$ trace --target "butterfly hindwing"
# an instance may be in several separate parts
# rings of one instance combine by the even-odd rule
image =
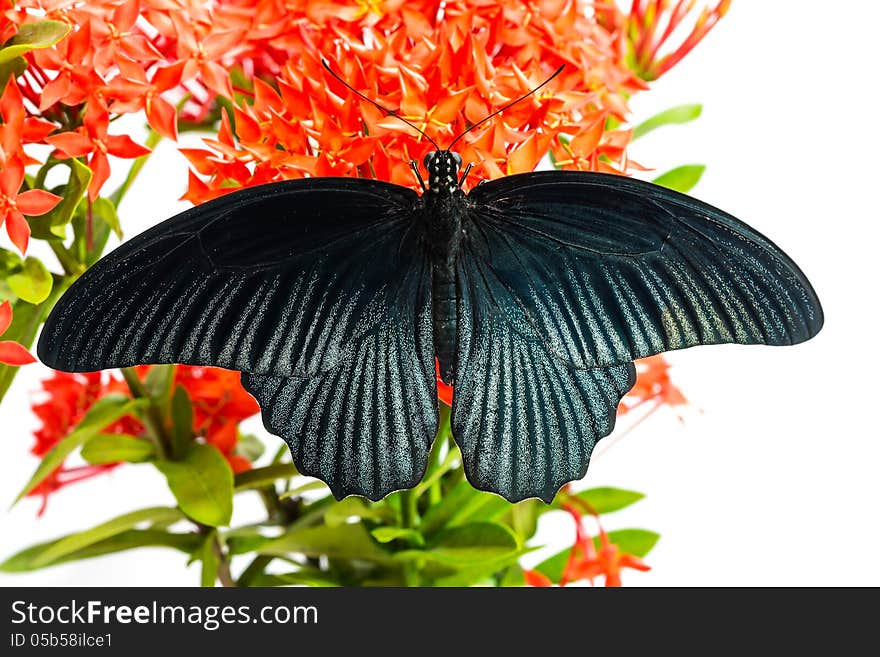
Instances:
[[[530,325],[555,355],[576,368],[616,365],[661,352],[702,344],[730,343],[784,345],[805,341],[817,333],[823,322],[822,308],[808,280],[794,263],[774,244],[735,218],[707,204],[650,183],[605,174],[553,171],[514,175],[480,185],[470,192],[470,229],[479,235],[484,254],[501,286],[506,288],[522,309]]]
[[[411,216],[418,197],[412,190],[380,181],[348,178],[314,178],[275,183],[232,193],[189,210],[128,241],[85,272],[55,306],[43,330],[37,351],[45,364],[67,371],[87,371],[149,363],[178,363],[216,366],[267,375],[309,377],[332,369],[355,343],[386,321],[409,271],[422,268]]]
[[[479,248],[473,248],[480,238],[473,238],[458,259],[458,340],[451,430],[461,450],[468,479],[477,488],[498,493],[512,502],[535,496],[549,503],[562,484],[584,477],[595,442],[613,431],[619,400],[635,383],[635,370],[632,362],[607,368],[575,369],[552,355],[540,337],[533,332],[515,297],[506,289]]]
[[[438,422],[430,305],[430,272],[415,272],[410,276],[406,294],[400,296],[390,312],[388,319],[361,340],[357,348],[350,350],[333,369],[308,379],[246,374],[242,378],[243,385],[257,398],[263,410],[264,423],[269,431],[284,438],[289,444],[294,462],[301,473],[318,477],[327,483],[338,499],[355,493],[376,501],[394,490],[412,487],[422,478]]]

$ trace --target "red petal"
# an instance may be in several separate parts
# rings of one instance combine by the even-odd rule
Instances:
[[[12,308],[10,303],[8,300],[0,304],[0,336],[7,330],[11,323],[12,319]]]
[[[106,138],[107,150],[109,154],[119,157],[126,158],[136,158],[150,153],[150,149],[140,145],[135,142],[127,135],[108,135]]]
[[[22,214],[32,216],[36,216],[44,214],[56,206],[63,198],[44,190],[38,189],[34,189],[19,194],[16,200],[17,205]]]
[[[252,465],[245,457],[235,454],[225,455],[225,456],[234,473],[237,474],[251,469]]]
[[[185,63],[182,61],[164,68],[157,69],[152,79],[152,84],[155,90],[159,92],[163,92],[171,89],[179,85],[182,75]]]
[[[79,157],[92,152],[94,149],[94,145],[91,139],[87,136],[77,132],[67,132],[50,136],[46,138],[46,142],[62,151],[67,157]]]
[[[41,112],[45,110],[66,97],[69,93],[71,89],[71,81],[70,76],[62,73],[44,87],[41,95],[39,108]]]
[[[526,584],[533,587],[551,587],[553,583],[548,577],[538,571],[530,570],[524,570],[523,572]]]
[[[439,360],[435,358],[435,366],[437,386],[437,395],[439,400],[451,407],[453,399],[453,387],[445,383],[440,376],[439,367]]]
[[[113,23],[119,32],[127,32],[135,23],[138,17],[139,11],[139,0],[128,0],[114,10],[112,18]]]
[[[228,72],[221,66],[215,62],[205,62],[199,69],[206,87],[214,92],[227,98],[233,98],[233,93],[231,83],[228,76]]]
[[[580,132],[571,142],[571,147],[576,153],[582,157],[586,157],[593,153],[600,141],[604,131],[605,123],[604,115],[596,120],[593,124]]]
[[[153,96],[147,103],[147,116],[150,126],[160,134],[175,141],[178,139],[177,122],[177,112],[176,108],[162,98]]]
[[[3,93],[0,97],[0,109],[5,123],[16,123],[23,122],[25,115],[23,100],[22,96],[14,77],[10,77]]]
[[[89,162],[89,168],[93,171],[93,176],[90,182],[88,191],[90,200],[94,201],[98,196],[101,188],[108,178],[110,174],[110,168],[107,156],[98,150],[92,157]]]
[[[12,366],[19,366],[29,364],[37,360],[23,346],[16,342],[10,341],[0,341],[0,362]]]
[[[31,117],[25,120],[22,136],[23,141],[28,142],[40,142],[49,134],[58,127],[56,124],[35,117]]]
[[[26,253],[27,248],[30,235],[30,227],[21,212],[13,211],[8,214],[6,221],[7,232],[12,242],[19,250],[22,254]]]

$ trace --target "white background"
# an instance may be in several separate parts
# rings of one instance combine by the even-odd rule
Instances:
[[[878,104],[876,100],[876,30],[880,14],[874,2],[750,2],[738,0],[716,29],[685,61],[632,103],[636,121],[680,102],[703,102],[705,114],[697,123],[656,132],[633,146],[633,158],[662,170],[683,163],[707,163],[710,167],[694,194],[740,217],[781,245],[806,271],[824,304],[827,325],[815,340],[794,348],[736,347],[699,348],[671,354],[675,379],[691,401],[683,426],[671,411],[661,411],[624,439],[607,438],[598,450],[585,483],[632,488],[648,495],[641,503],[606,519],[608,529],[636,526],[656,530],[664,536],[648,560],[654,570],[623,577],[631,585],[880,585],[880,563],[877,559],[880,446],[876,418],[878,315],[876,281],[878,230]],[[152,467],[128,467],[54,495],[44,517],[36,519],[37,502],[31,498],[0,514],[0,556],[130,510],[174,501]],[[3,585],[128,585],[197,584],[199,574],[176,552],[147,549],[24,575],[0,577]],[[28,453],[35,421],[28,408],[30,395],[46,371],[37,364],[24,369],[0,410],[0,509],[5,509],[32,473],[37,461]],[[163,144],[120,209],[129,236],[185,207],[175,200],[185,190],[185,165],[172,147]],[[538,538],[559,548],[572,541],[571,524],[562,517],[543,523]],[[256,506],[242,505],[242,519],[257,512]]]

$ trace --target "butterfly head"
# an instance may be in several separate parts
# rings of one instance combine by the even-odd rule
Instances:
[[[458,188],[458,172],[462,164],[462,157],[457,153],[446,150],[440,150],[427,153],[424,158],[423,163],[429,175],[429,190],[449,190]]]

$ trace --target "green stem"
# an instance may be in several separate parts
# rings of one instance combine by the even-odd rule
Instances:
[[[401,492],[401,523],[403,527],[413,529],[418,525],[419,519],[417,504],[417,496],[414,491],[410,489]],[[409,587],[416,587],[420,586],[420,579],[419,566],[414,562],[408,561],[403,564],[403,573],[405,585]]]
[[[431,452],[428,472],[435,472],[444,465],[441,461],[441,454],[448,445],[450,432],[450,408],[444,404],[440,404],[439,411],[439,430]],[[428,490],[428,495],[429,505],[433,506],[439,503],[442,498],[442,491],[441,482],[444,471],[432,481]]]
[[[143,420],[149,434],[156,446],[162,459],[168,459],[171,452],[170,447],[171,441],[165,430],[160,414],[139,378],[134,368],[120,368],[122,375],[128,386],[133,398],[144,398],[150,400],[150,404],[144,415]]]
[[[56,256],[64,271],[67,276],[78,277],[83,271],[83,267],[63,244],[60,241],[52,240],[48,242],[53,252]]]
[[[230,565],[230,559],[228,554],[220,543],[219,537],[215,534],[213,541],[213,549],[218,561],[218,565],[217,576],[221,583],[225,587],[236,587],[237,585],[231,574]]]
[[[136,158],[131,166],[125,179],[118,189],[113,192],[109,197],[110,201],[117,207],[142,170],[152,152],[161,140],[162,136],[151,128],[144,144],[151,152]]]
[[[253,559],[249,565],[245,569],[240,576],[238,580],[237,585],[241,587],[245,587],[250,586],[255,577],[263,572],[274,557],[265,555],[259,555]]]

